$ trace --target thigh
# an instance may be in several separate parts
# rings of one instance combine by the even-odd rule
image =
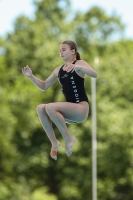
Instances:
[[[87,118],[89,110],[89,106],[87,102],[74,103],[68,102],[57,102],[53,103],[47,104],[50,108],[51,109],[59,112],[63,115],[66,120],[66,122],[71,123],[77,122],[81,122],[85,120]]]

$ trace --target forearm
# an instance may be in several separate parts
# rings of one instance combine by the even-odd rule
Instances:
[[[27,77],[36,85],[36,86],[42,90],[45,90],[45,82],[37,78],[32,74],[33,75]]]
[[[96,71],[92,68],[87,66],[82,66],[78,65],[77,67],[77,71],[81,72],[82,73],[86,74],[91,77],[96,78],[98,75]]]
[[[98,75],[96,71],[92,68],[82,67],[82,69],[81,69],[83,73],[84,73],[91,77],[96,78]]]

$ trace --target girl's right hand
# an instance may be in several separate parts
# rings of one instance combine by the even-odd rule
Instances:
[[[32,71],[27,64],[26,67],[22,68],[22,73],[24,76],[31,77],[32,75]]]

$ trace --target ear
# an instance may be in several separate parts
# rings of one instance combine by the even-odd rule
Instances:
[[[75,49],[72,49],[71,51],[74,56],[75,53]]]

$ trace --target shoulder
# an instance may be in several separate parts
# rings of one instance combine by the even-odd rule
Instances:
[[[86,61],[82,60],[77,60],[75,64],[76,66],[75,71],[80,77],[84,78],[85,76],[84,70],[81,69],[84,68],[84,67],[87,68],[89,67],[88,63]]]
[[[88,66],[86,65],[90,66],[89,65],[86,61],[82,60],[77,60],[75,64],[80,65],[85,65]]]

